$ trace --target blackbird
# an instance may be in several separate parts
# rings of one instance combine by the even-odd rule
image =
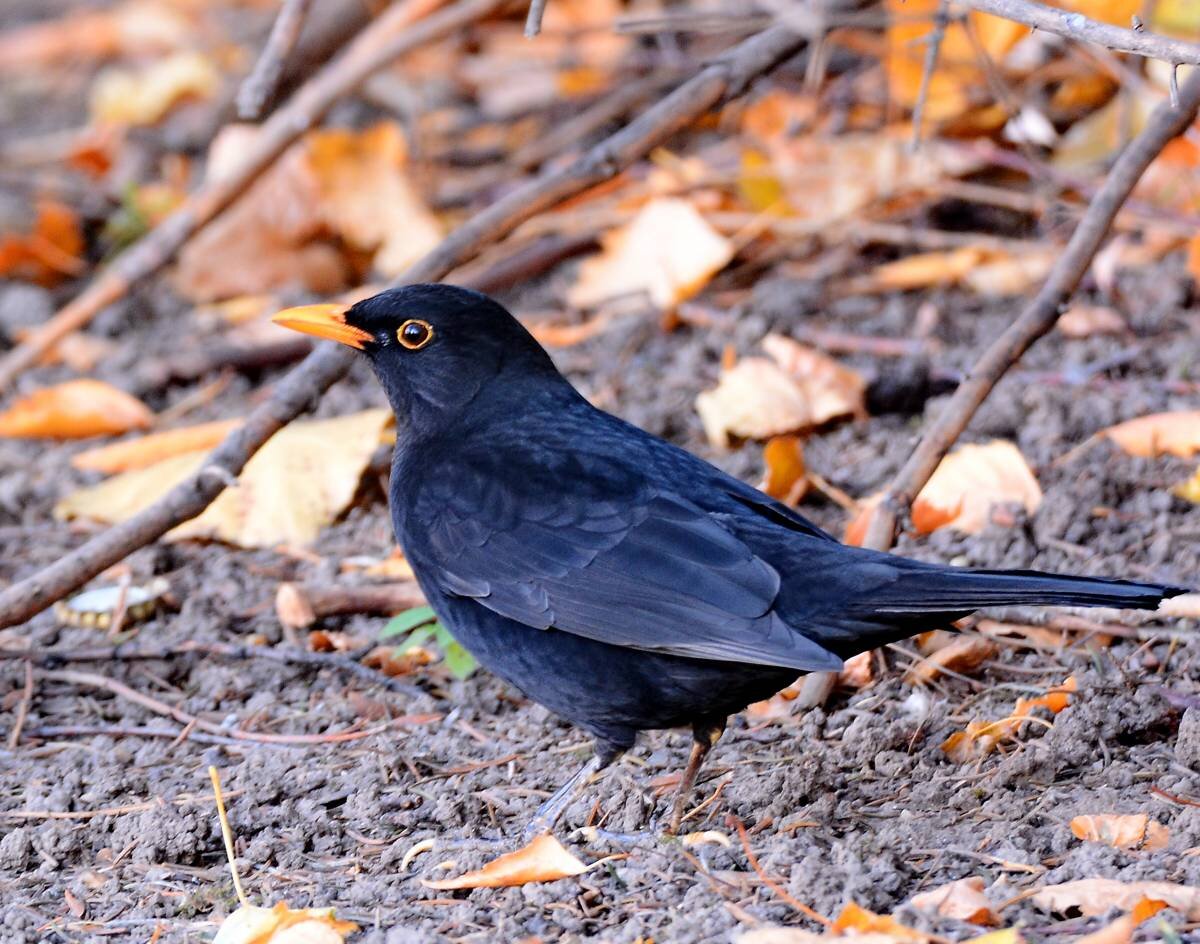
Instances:
[[[1154,584],[1023,571],[955,568],[843,545],[797,512],[695,456],[592,406],[557,370],[548,354],[506,309],[485,295],[449,285],[423,284],[391,289],[351,306],[316,305],[284,310],[273,320],[290,328],[350,345],[366,354],[395,412],[398,427],[389,496],[395,533],[431,606],[445,626],[487,669],[595,737],[595,756],[541,807],[525,834],[548,831],[590,777],[632,746],[640,730],[691,726],[695,743],[672,806],[671,831],[676,831],[702,761],[724,729],[728,716],[783,689],[805,672],[837,670],[854,654],[948,624],[983,606],[1053,604],[1151,609],[1184,589]]]

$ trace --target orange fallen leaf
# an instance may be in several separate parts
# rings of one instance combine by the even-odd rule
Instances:
[[[453,878],[437,880],[421,880],[426,887],[442,890],[488,887],[508,887],[534,882],[554,881],[586,872],[590,868],[572,854],[551,834],[543,834],[521,849],[502,855],[486,864],[481,868]]]
[[[603,251],[582,262],[577,280],[568,293],[568,301],[575,307],[592,307],[617,296],[645,293],[657,308],[668,310],[700,291],[734,256],[734,244],[716,231],[688,201],[679,198],[661,197],[647,202],[630,223],[602,237]]]
[[[1134,933],[1140,924],[1169,905],[1163,901],[1143,898],[1134,905],[1130,912],[1097,931],[1077,939],[1076,944],[1131,944]]]
[[[983,926],[993,926],[999,924],[999,919],[984,892],[984,879],[978,876],[971,876],[914,896],[911,900],[912,906],[923,911],[931,911],[939,915]]]
[[[868,277],[877,290],[895,290],[899,291],[956,284],[986,257],[982,250],[973,248],[961,248],[954,250],[914,254],[876,267]]]
[[[77,469],[102,472],[109,474],[147,467],[168,458],[197,450],[213,448],[241,424],[242,420],[223,420],[149,434],[138,438],[84,451],[73,457],[70,463]]]
[[[938,649],[921,661],[907,670],[905,678],[912,682],[928,682],[938,677],[944,669],[959,673],[968,673],[977,668],[984,662],[996,656],[999,648],[991,640],[975,635],[958,635],[947,644]]]
[[[1016,446],[1004,440],[995,440],[985,445],[968,445],[960,447],[945,457],[918,495],[912,506],[912,523],[919,533],[927,534],[941,527],[948,526],[967,534],[977,534],[988,525],[993,506],[1010,502],[1022,504],[1031,515],[1041,505],[1042,493],[1035,477]]]
[[[1077,911],[1085,916],[1097,916],[1106,914],[1114,907],[1133,912],[1143,900],[1162,902],[1177,911],[1189,921],[1200,921],[1200,888],[1163,881],[1146,881],[1124,882],[1112,879],[1092,878],[1043,887],[1033,894],[1030,899],[1039,908],[1055,914],[1066,914]]]
[[[1069,823],[1071,831],[1079,840],[1104,843],[1118,849],[1142,848],[1148,851],[1154,851],[1165,848],[1169,840],[1169,829],[1161,823],[1150,820],[1146,813],[1138,814],[1093,814],[1076,816]]]
[[[71,439],[103,435],[113,435],[151,426],[153,414],[143,403],[125,392],[102,382],[90,379],[78,379],[36,391],[18,400],[0,416],[0,437]]]
[[[424,646],[415,646],[402,651],[396,646],[378,646],[370,651],[362,660],[363,664],[375,669],[390,677],[395,677],[410,674],[418,669],[439,662],[442,656]]]
[[[783,435],[770,438],[763,450],[765,472],[760,488],[772,497],[793,506],[801,500],[809,488],[802,440],[794,435]]]
[[[1011,715],[996,721],[972,721],[961,731],[953,733],[940,747],[953,762],[964,763],[984,757],[996,750],[1003,741],[1016,738],[1022,725],[1033,718],[1033,709],[1041,707],[1056,715],[1068,706],[1071,693],[1077,690],[1077,681],[1072,675],[1060,686],[1039,697],[1027,699],[1018,699]]]
[[[111,355],[116,350],[116,344],[108,339],[87,334],[73,333],[63,338],[43,353],[37,362],[39,366],[49,366],[64,364],[76,372],[82,374],[88,373],[103,359]],[[15,338],[22,343],[35,334],[33,329],[21,328],[14,332]]]
[[[80,60],[106,59],[120,55],[134,56],[166,52],[191,40],[192,28],[186,19],[167,4],[131,0],[112,9],[71,13],[66,16],[17,27],[0,34],[0,67],[10,70],[33,67],[40,67],[69,62],[77,66]]]
[[[41,200],[37,202],[35,219],[30,233],[7,233],[0,235],[0,278],[8,278],[50,286],[68,277],[80,274],[86,266],[82,257],[84,242],[78,217],[70,207],[53,200]]]
[[[1101,305],[1075,304],[1060,316],[1056,324],[1057,330],[1065,336],[1072,338],[1084,338],[1099,335],[1122,334],[1129,330],[1127,323],[1115,309]]]
[[[335,919],[333,908],[292,909],[283,901],[270,908],[244,905],[230,914],[222,923],[211,944],[342,944],[348,935],[358,930],[356,923]]]
[[[609,325],[610,319],[601,313],[580,323],[572,324],[557,324],[542,322],[536,322],[525,325],[529,331],[538,342],[544,346],[557,348],[573,346],[587,341],[603,332]]]
[[[1157,413],[1133,419],[1102,430],[1101,434],[1112,440],[1126,452],[1139,457],[1152,458],[1167,454],[1187,458],[1200,451],[1200,410]]]
[[[838,677],[838,684],[844,686],[856,689],[866,688],[874,680],[872,653],[868,651],[857,654],[845,660],[843,668]]]
[[[895,941],[925,942],[931,940],[929,935],[901,924],[893,917],[874,913],[850,901],[843,908],[833,923],[831,929],[836,933],[850,931],[856,934],[887,934]]]

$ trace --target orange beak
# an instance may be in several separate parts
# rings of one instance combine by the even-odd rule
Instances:
[[[274,315],[271,321],[286,328],[345,344],[360,350],[373,338],[371,334],[346,323],[345,316],[350,306],[339,304],[316,304],[286,309]]]

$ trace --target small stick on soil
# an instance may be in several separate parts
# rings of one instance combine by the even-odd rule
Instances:
[[[549,0],[531,0],[524,29],[524,36],[529,39],[533,39],[540,34],[543,16]]]
[[[192,194],[179,209],[113,261],[83,292],[0,361],[0,394],[10,389],[19,374],[65,336],[86,326],[102,309],[125,296],[129,289],[168,264],[193,235],[239,197],[296,139],[318,123],[330,107],[375,72],[408,51],[461,28],[502,6],[508,0],[463,0],[443,11],[433,13],[443,0],[404,0],[390,7],[351,42],[344,53],[307,83],[261,127],[260,133],[239,164],[229,174]]]
[[[1177,64],[1189,64],[1200,65],[1200,45],[1154,34],[1144,30],[1136,31],[1093,20],[1079,13],[1065,11],[1027,0],[962,0],[965,6],[1068,38],[1103,46],[1118,52],[1124,52]]]
[[[279,586],[276,597],[276,612],[282,624],[294,629],[304,629],[326,616],[357,614],[391,615],[411,608],[426,605],[425,597],[416,583],[410,580],[396,583],[365,585],[303,585],[284,583]]]
[[[933,75],[936,70],[937,62],[944,37],[950,21],[949,0],[942,0],[935,15],[934,28],[926,39],[927,47],[917,99],[912,114],[912,136],[910,142],[910,150],[914,152],[918,149],[921,140],[924,112]]]
[[[438,280],[535,215],[611,177],[711,109],[743,93],[753,79],[795,54],[806,43],[803,37],[783,27],[772,27],[732,48],[618,132],[606,138],[568,166],[547,173],[503,197],[462,225],[393,284]],[[225,479],[232,479],[274,432],[311,407],[329,387],[346,373],[352,363],[353,351],[331,344],[321,346],[277,385],[271,397],[254,410],[245,423],[209,455],[206,466],[141,513],[104,532],[50,566],[0,593],[0,628],[15,625],[45,609],[133,551],[158,539],[173,527],[200,514],[225,489]],[[475,1],[468,8],[477,12],[494,7],[495,0]],[[275,113],[265,128],[289,111],[290,106]],[[0,362],[0,389],[5,385],[5,366]],[[421,35],[428,35],[435,20],[429,19]]]
[[[25,662],[25,686],[17,709],[13,728],[10,732],[8,740],[8,749],[15,749],[19,743],[32,699],[34,682],[31,662]]]
[[[833,926],[831,920],[795,898],[775,880],[768,876],[759,863],[751,847],[744,822],[730,812],[726,817],[726,823],[736,829],[744,851],[750,864],[761,881],[765,884],[782,900],[805,916],[827,927]]]
[[[296,45],[312,0],[284,0],[262,52],[253,69],[239,88],[236,104],[239,117],[246,121],[255,121],[260,118],[267,103],[274,95],[284,70],[284,66]]]

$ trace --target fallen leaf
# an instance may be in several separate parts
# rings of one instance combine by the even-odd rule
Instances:
[[[1008,928],[986,933],[966,940],[963,944],[1025,944],[1024,938],[1016,928]]]
[[[1048,274],[1058,254],[1054,249],[1015,253],[989,253],[985,259],[964,273],[960,282],[967,288],[984,297],[996,298],[1023,294],[1032,286],[1043,281]]]
[[[862,934],[882,933],[897,941],[925,942],[931,940],[929,935],[901,924],[891,916],[879,915],[850,902],[845,905],[833,923],[831,929],[835,932],[853,931],[856,938]]]
[[[935,889],[913,896],[910,903],[919,910],[933,912],[941,916],[984,926],[994,926],[1000,922],[984,892],[985,881],[980,876],[973,876],[952,882]]]
[[[1071,831],[1080,840],[1103,843],[1118,849],[1129,849],[1142,848],[1148,851],[1164,849],[1169,840],[1169,829],[1161,823],[1150,820],[1146,813],[1138,814],[1093,814],[1076,816],[1069,823]]]
[[[219,540],[242,547],[304,546],[313,543],[322,528],[338,516],[354,496],[366,464],[377,447],[391,411],[377,409],[331,419],[294,423],[275,434],[247,465],[234,486],[225,490],[201,515],[169,532],[168,539],[201,538]],[[172,457],[154,465],[124,473],[68,496],[55,507],[58,517],[89,517],[109,524],[125,520],[152,503],[204,465],[208,454],[202,451]]]
[[[526,323],[526,328],[542,346],[559,348],[573,346],[587,341],[603,332],[610,325],[610,319],[601,314],[580,323],[570,324],[558,324],[543,322]]]
[[[645,293],[658,308],[667,310],[699,292],[734,256],[734,244],[709,225],[692,204],[682,199],[665,197],[652,200],[643,207],[630,223],[603,236],[601,253],[590,257],[581,264],[577,280],[568,293],[568,302],[575,307],[592,307],[617,296]]]
[[[1156,612],[1160,615],[1178,619],[1193,619],[1200,620],[1200,593],[1186,593],[1172,598],[1163,600]]]
[[[285,902],[280,902],[270,908],[244,905],[230,914],[222,923],[211,944],[342,944],[348,935],[358,930],[358,924],[334,918],[334,908],[290,909]]]
[[[957,635],[948,644],[940,648],[907,670],[905,677],[909,682],[929,682],[938,677],[944,669],[962,674],[968,673],[979,667],[984,662],[996,656],[999,648],[992,641],[977,635]]]
[[[102,382],[90,379],[78,379],[38,390],[18,400],[0,416],[0,437],[71,439],[118,434],[150,426],[154,415],[141,401],[118,389]]]
[[[0,236],[0,277],[51,286],[68,277],[78,275],[86,268],[83,258],[84,242],[78,217],[70,207],[53,200],[39,200],[36,206],[34,223],[29,233],[5,233]]]
[[[773,358],[748,357],[723,370],[717,388],[697,395],[696,407],[710,442],[717,447],[727,447],[730,434],[753,439],[765,438],[819,425],[837,417],[864,414],[865,381],[859,374],[824,354],[783,336],[772,334],[764,338],[763,347]]]
[[[1082,304],[1073,305],[1061,315],[1056,323],[1057,330],[1065,336],[1071,338],[1084,338],[1099,335],[1125,334],[1129,329],[1123,317],[1114,309],[1109,306]]]
[[[764,445],[763,454],[765,471],[760,488],[770,496],[789,505],[795,506],[808,490],[808,481],[804,457],[802,439],[793,435],[774,436]]]
[[[1021,504],[1030,515],[1037,511],[1042,501],[1042,493],[1037,481],[1018,449],[1011,442],[995,440],[985,445],[964,445],[945,457],[918,495],[912,506],[912,521],[916,530],[924,535],[946,525],[966,534],[977,534],[987,526],[994,506],[1011,502]]]
[[[78,65],[80,60],[106,59],[118,56],[137,56],[158,54],[180,47],[192,39],[192,24],[168,4],[133,0],[108,10],[76,11],[60,17],[18,27],[0,34],[0,67],[12,70],[66,63]]]
[[[1163,903],[1177,911],[1190,922],[1200,920],[1200,887],[1191,887],[1163,881],[1122,882],[1114,879],[1091,878],[1044,887],[1032,895],[1032,903],[1050,913],[1066,915],[1077,912],[1085,916],[1097,916],[1106,914],[1114,907],[1132,912],[1144,899]]]
[[[1134,905],[1130,912],[1097,931],[1077,939],[1076,944],[1131,944],[1135,930],[1145,920],[1167,907],[1166,902],[1144,898]]]
[[[551,834],[543,834],[521,849],[499,856],[479,869],[453,878],[438,880],[421,880],[426,887],[442,890],[488,887],[508,887],[534,882],[554,881],[586,872],[590,868],[572,854]]]
[[[973,248],[961,248],[954,250],[914,254],[876,267],[868,277],[877,290],[895,290],[899,291],[957,284],[976,266],[984,260],[985,254],[982,250]]]
[[[242,420],[223,420],[149,434],[138,438],[91,449],[80,453],[72,458],[71,463],[77,469],[102,472],[108,474],[144,468],[178,455],[213,448],[241,425]]]
[[[839,674],[838,679],[839,685],[860,690],[870,685],[873,680],[873,664],[872,653],[868,651],[857,654],[844,661],[843,668]]]
[[[979,759],[993,752],[1006,740],[1016,738],[1022,725],[1033,717],[1032,710],[1041,707],[1056,715],[1069,705],[1070,695],[1077,690],[1077,681],[1072,675],[1059,687],[1036,698],[1018,699],[1011,715],[996,721],[972,721],[961,731],[954,733],[943,742],[941,749],[953,761],[961,763]]]
[[[111,68],[102,71],[92,87],[90,108],[92,119],[98,124],[138,126],[156,124],[174,107],[184,100],[204,100],[212,97],[220,85],[220,73],[208,57],[196,51],[179,51],[137,69]]]
[[[1131,455],[1148,458],[1152,458],[1167,454],[1187,458],[1200,451],[1200,410],[1155,413],[1103,429],[1100,434],[1106,436]]]
[[[115,343],[105,338],[79,333],[73,333],[67,335],[44,352],[37,362],[39,366],[50,366],[65,364],[77,373],[85,374],[93,370],[101,360],[110,356],[118,347]],[[24,328],[15,330],[14,337],[22,343],[35,334],[33,329]]]

